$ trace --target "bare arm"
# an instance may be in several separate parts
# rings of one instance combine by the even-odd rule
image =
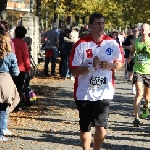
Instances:
[[[123,63],[121,62],[118,62],[114,63],[109,63],[108,65],[108,69],[119,69],[123,67]]]
[[[89,71],[87,66],[80,66],[78,67],[77,67],[71,70],[73,76],[81,75],[82,74],[89,72]]]
[[[135,41],[133,41],[131,46],[130,47],[130,53],[129,58],[133,58],[135,54],[135,48],[134,44],[135,46]]]

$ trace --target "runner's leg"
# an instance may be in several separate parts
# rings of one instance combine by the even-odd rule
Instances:
[[[80,131],[80,139],[82,143],[82,146],[83,150],[90,150],[91,138],[91,132],[84,132]]]
[[[100,150],[101,147],[105,138],[106,134],[106,129],[103,127],[97,127],[99,126],[95,127],[94,141],[94,149],[92,150]]]
[[[150,101],[150,87],[149,80],[150,82],[149,77],[149,75],[145,75],[144,82],[144,94],[143,95],[145,100],[145,104],[143,106],[142,116],[141,116],[144,120],[147,116],[148,118],[149,112],[148,105]]]
[[[145,102],[145,106],[148,107],[148,103],[150,102],[150,88],[145,86],[144,89],[144,96]]]
[[[135,118],[139,118],[140,114],[140,102],[143,95],[143,89],[142,84],[143,86],[142,82],[136,82],[135,85],[136,89],[136,93],[134,102],[133,107],[134,105],[134,110]]]

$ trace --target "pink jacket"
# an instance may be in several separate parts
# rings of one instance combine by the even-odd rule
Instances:
[[[26,72],[30,71],[30,59],[27,45],[25,41],[21,39],[17,38],[13,38],[15,39],[12,39],[12,43],[14,47],[14,49],[17,59],[19,70],[22,71]]]

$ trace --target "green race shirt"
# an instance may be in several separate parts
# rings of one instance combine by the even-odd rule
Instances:
[[[137,72],[141,74],[150,74],[150,38],[145,42],[140,42],[140,37],[136,39],[135,42],[135,49],[136,53],[135,60],[134,68],[134,72]]]

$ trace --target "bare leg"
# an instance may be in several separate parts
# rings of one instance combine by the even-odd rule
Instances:
[[[105,138],[106,134],[106,129],[103,127],[95,127],[94,141],[94,149],[92,150],[100,150],[101,147]]]
[[[137,82],[135,83],[136,89],[136,93],[134,103],[133,102],[134,112],[135,118],[139,118],[140,112],[140,103],[143,93],[142,82]]]
[[[133,77],[133,72],[132,71],[128,71],[127,75],[128,73],[128,78],[131,82]]]
[[[147,107],[150,101],[150,88],[146,87],[144,87],[144,92],[145,106]]]
[[[82,146],[83,150],[90,150],[91,138],[91,132],[84,132],[80,131],[80,137],[82,144]]]
[[[125,78],[127,75],[127,59],[125,59]]]

